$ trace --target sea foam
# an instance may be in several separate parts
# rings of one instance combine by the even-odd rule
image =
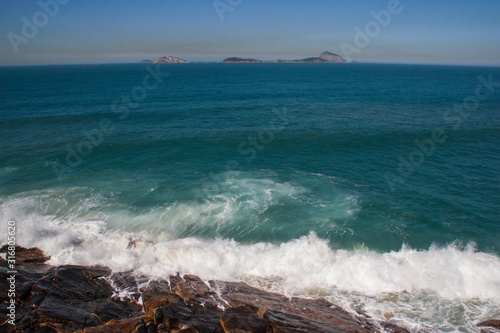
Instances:
[[[55,265],[70,264],[93,265],[97,264],[106,265],[117,271],[132,271],[154,277],[165,277],[171,274],[196,274],[205,280],[214,279],[233,281],[243,280],[255,286],[289,295],[308,296],[323,296],[347,308],[356,306],[381,319],[389,317],[397,319],[409,327],[425,327],[432,323],[443,329],[447,327],[472,327],[472,321],[500,314],[500,259],[497,255],[475,251],[473,246],[463,248],[454,245],[418,250],[403,246],[400,250],[381,253],[362,247],[352,250],[336,249],[326,240],[319,238],[315,233],[277,244],[262,242],[247,244],[224,238],[206,239],[198,237],[176,238],[158,238],[157,233],[141,228],[136,232],[120,228],[109,228],[106,221],[99,218],[101,209],[107,205],[103,197],[73,195],[65,189],[64,202],[54,203],[49,207],[41,197],[54,195],[61,198],[57,193],[26,193],[3,202],[0,206],[0,219],[4,225],[10,218],[18,221],[17,243],[26,247],[39,247],[52,257],[49,263]],[[68,207],[68,200],[73,208],[61,215],[62,207]],[[197,210],[195,207],[183,206],[183,210]],[[6,235],[2,232],[0,241],[6,243]],[[146,220],[156,218],[154,214],[141,219]],[[120,219],[128,218],[121,210]],[[96,207],[99,213],[89,213]],[[432,314],[421,309],[432,310]],[[131,215],[137,221],[142,220]]]

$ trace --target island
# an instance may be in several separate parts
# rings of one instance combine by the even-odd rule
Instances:
[[[265,61],[253,59],[246,59],[235,57],[231,57],[226,59],[221,62],[224,63],[347,63],[347,61],[342,57],[334,53],[328,51],[324,51],[319,57],[311,57],[303,59],[297,60],[275,60]]]
[[[188,63],[188,61],[176,57],[170,56],[159,57],[156,61],[152,62],[151,60],[151,63],[161,64],[166,63]],[[149,61],[145,60],[140,63],[149,63],[147,62]]]
[[[333,63],[347,63],[347,61],[342,57],[334,53],[327,51],[325,51],[318,57],[328,62]]]
[[[317,57],[310,57],[298,60],[260,60],[249,58],[230,57],[223,60],[221,63],[349,63],[343,57],[337,54],[327,51],[325,51]],[[187,61],[176,57],[170,56],[164,56],[159,58],[155,61],[149,60],[143,60],[139,63],[153,63],[157,64],[172,63],[190,63]],[[356,63],[354,60],[352,63]]]
[[[222,61],[222,63],[257,63],[264,62],[259,60],[253,59],[246,59],[235,57],[231,57]]]

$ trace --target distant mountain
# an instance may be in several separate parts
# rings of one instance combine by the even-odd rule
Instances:
[[[235,57],[231,57],[226,59],[221,62],[224,63],[347,63],[347,61],[339,55],[327,51],[322,53],[319,57],[312,57],[299,60],[276,60],[264,61],[253,59],[246,59]]]
[[[318,57],[330,63],[347,63],[347,61],[343,58],[340,56],[331,52],[325,51]]]
[[[151,60],[143,60],[139,63],[153,63],[153,61]]]
[[[175,57],[169,56],[165,56],[157,59],[154,63],[188,63],[188,61]]]

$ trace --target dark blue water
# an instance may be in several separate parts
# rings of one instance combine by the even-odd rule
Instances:
[[[86,263],[95,261],[88,249],[102,246],[115,254],[101,260],[114,268],[135,268],[149,274],[174,271],[189,272],[198,265],[181,264],[197,256],[190,249],[202,246],[217,259],[196,274],[229,278],[291,276],[304,265],[273,271],[276,263],[259,264],[283,255],[268,252],[289,247],[308,257],[308,265],[344,253],[356,265],[338,257],[320,265],[334,267],[343,261],[348,267],[370,262],[375,271],[388,260],[387,255],[403,256],[421,271],[445,261],[453,264],[435,270],[445,272],[428,283],[407,285],[380,280],[375,289],[350,287],[332,275],[324,280],[325,295],[354,291],[369,295],[413,289],[417,293],[430,290],[449,300],[458,297],[487,299],[482,290],[493,291],[492,298],[500,298],[499,261],[500,87],[500,68],[348,64],[199,64],[150,66],[128,65],[0,67],[0,203],[3,220],[18,220],[20,244],[43,247],[58,262]],[[188,250],[163,263],[164,271],[135,261],[142,253],[172,247]],[[435,281],[476,269],[485,270],[488,277],[478,281],[457,282],[458,294],[446,293]],[[248,266],[238,264],[251,252],[262,261]],[[129,253],[131,239],[144,241],[144,247]],[[429,258],[414,262],[406,251]],[[296,285],[289,281],[283,288],[297,290]],[[401,267],[403,276],[412,276],[411,270]],[[467,327],[467,317],[464,324],[453,322],[452,327]],[[471,267],[464,258],[479,266]]]

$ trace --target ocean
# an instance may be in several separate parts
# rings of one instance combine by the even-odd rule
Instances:
[[[361,310],[378,319],[389,319],[416,332],[478,332],[477,321],[500,317],[500,151],[500,68],[377,64],[239,64],[193,63],[189,64],[139,64],[0,67],[0,219],[6,232],[0,232],[0,242],[7,242],[7,222],[15,221],[18,245],[40,248],[52,257],[50,264],[103,264],[117,271],[130,270],[153,277],[191,273],[204,279],[241,280],[260,288],[296,296],[325,298],[349,310]]]

